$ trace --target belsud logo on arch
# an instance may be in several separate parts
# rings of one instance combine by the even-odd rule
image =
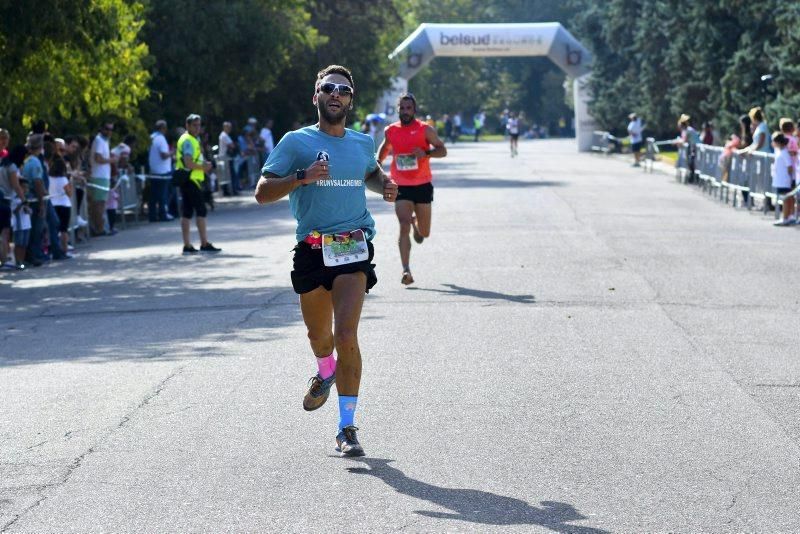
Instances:
[[[509,28],[471,28],[455,26],[435,28],[429,35],[429,41],[435,55],[442,56],[484,55],[488,54],[514,56],[518,55],[545,54],[553,38],[553,32],[548,28],[543,28],[539,31],[533,31],[529,29]]]

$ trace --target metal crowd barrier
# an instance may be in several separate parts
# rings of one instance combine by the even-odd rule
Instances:
[[[749,210],[753,209],[756,200],[762,201],[763,210],[766,214],[769,199],[773,205],[777,216],[784,199],[793,192],[786,195],[775,195],[772,190],[772,167],[775,159],[773,153],[757,152],[750,154],[732,154],[729,158],[723,157],[724,151],[722,147],[698,144],[696,148],[694,176],[690,176],[689,159],[686,146],[680,148],[676,171],[682,181],[695,182],[705,191],[719,198],[720,202],[731,202],[733,206],[742,205]],[[741,197],[741,203],[737,202]]]
[[[608,154],[614,151],[616,146],[621,146],[620,140],[607,131],[594,131],[592,140],[591,151],[605,153],[603,154]]]

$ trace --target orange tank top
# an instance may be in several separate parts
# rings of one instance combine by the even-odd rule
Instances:
[[[385,134],[387,140],[392,148],[393,157],[391,165],[391,177],[398,185],[405,186],[419,185],[431,182],[432,178],[429,161],[430,157],[417,158],[412,155],[413,149],[417,147],[423,150],[427,150],[431,147],[426,138],[426,124],[419,120],[415,119],[408,125],[403,125],[398,121],[387,127]]]

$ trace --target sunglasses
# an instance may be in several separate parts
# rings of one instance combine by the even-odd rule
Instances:
[[[344,96],[353,96],[353,88],[348,85],[344,84],[340,84],[328,82],[326,83],[320,84],[319,89],[326,94],[331,94],[335,91],[338,91],[339,95]]]

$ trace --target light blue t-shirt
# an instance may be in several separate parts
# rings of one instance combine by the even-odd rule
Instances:
[[[28,156],[24,163],[21,175],[29,181],[29,198],[35,198],[34,191],[35,191],[34,182],[38,180],[44,182],[44,170],[41,162],[37,156]],[[46,190],[50,183],[43,183]]]
[[[753,135],[754,141],[754,145],[760,134],[764,136],[764,141],[761,147],[757,151],[771,153],[773,152],[768,125],[764,122],[761,122],[756,128]]]
[[[344,137],[335,137],[322,132],[314,125],[287,133],[274,148],[263,167],[262,174],[267,172],[283,177],[294,173],[299,169],[307,169],[315,160],[328,159],[331,180],[320,181],[300,187],[292,191],[289,196],[291,211],[297,221],[296,238],[300,242],[311,232],[315,230],[321,233],[335,233],[364,228],[367,239],[371,240],[375,236],[374,221],[367,208],[364,179],[377,168],[374,140],[369,136],[346,128]]]

